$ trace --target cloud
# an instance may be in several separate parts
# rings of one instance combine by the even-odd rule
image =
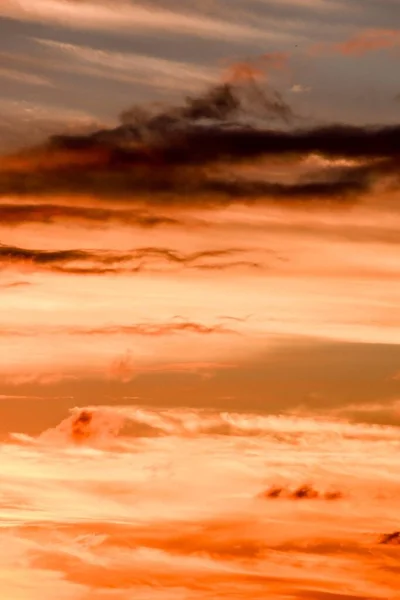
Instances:
[[[249,109],[245,105],[247,98],[239,96],[238,91],[244,90],[252,96],[250,100],[254,101],[254,93],[259,96],[257,100],[259,109],[264,111],[271,116],[276,116],[275,107],[268,96],[262,94],[255,81],[252,72],[238,82],[229,81],[212,87],[205,93],[186,97],[183,105],[175,107],[164,107],[153,112],[137,106],[121,113],[120,118],[123,125],[131,126],[128,130],[118,129],[111,133],[111,141],[119,142],[118,133],[127,134],[134,140],[148,139],[150,143],[160,137],[168,143],[168,134],[173,135],[175,131],[185,134],[187,129],[202,121],[210,122],[225,123],[232,119],[234,124],[236,118],[243,112]],[[106,132],[100,132],[101,139],[110,140],[110,134]],[[290,113],[290,108],[282,102],[282,110]],[[235,78],[229,75],[227,79]],[[234,83],[240,83],[239,87]],[[270,101],[271,107],[267,106]]]
[[[327,44],[321,43],[313,45],[310,49],[310,53],[313,55],[336,53],[346,56],[362,56],[370,52],[389,50],[400,46],[400,31],[396,29],[368,29],[358,32],[344,42]]]
[[[17,101],[5,97],[0,99],[0,153],[16,151],[25,148],[28,140],[32,146],[43,143],[51,135],[62,132],[70,134],[76,133],[85,134],[90,131],[96,131],[99,127],[99,120],[94,119],[92,115],[83,111],[70,109],[45,103],[36,103],[25,100]],[[11,61],[10,55],[0,54],[0,58],[8,65]],[[37,65],[28,63],[22,67],[28,71],[34,71]],[[54,70],[59,71],[59,66]]]
[[[333,501],[343,498],[343,494],[339,491],[329,491],[321,492],[315,489],[312,485],[304,484],[292,490],[281,486],[273,486],[267,490],[258,495],[259,498],[266,499],[274,499],[309,500],[324,499],[322,500]]]
[[[232,256],[243,254],[244,250],[232,248],[196,251],[191,253],[184,254],[178,251],[166,248],[150,247],[136,248],[128,252],[75,250],[38,250],[0,244],[0,266],[4,268],[20,267],[24,270],[35,271],[47,271],[63,274],[86,275],[131,274],[160,269],[163,264],[175,265],[181,268],[204,269],[215,269],[220,270],[241,267],[260,267],[259,263],[243,260],[230,260],[223,262],[206,262],[212,259],[228,259]]]
[[[299,94],[306,93],[311,91],[311,87],[305,86],[304,86],[301,84],[293,84],[290,90],[292,93]]]
[[[345,42],[336,45],[335,48],[339,53],[346,55],[362,55],[374,51],[391,49],[400,46],[400,30],[370,29],[357,34],[352,37]]]
[[[388,545],[400,545],[400,531],[396,531],[389,534],[386,534],[382,535],[379,543],[381,544]]]
[[[0,11],[0,16],[20,20],[53,24],[68,28],[91,30],[117,31],[130,33],[133,31],[141,33],[145,31],[147,35],[153,33],[158,35],[162,34],[187,35],[210,39],[215,38],[242,41],[249,41],[262,37],[263,32],[254,27],[249,26],[196,14],[195,12],[180,12],[133,3],[126,1],[120,1],[117,5],[98,0],[80,2],[75,0],[2,0]]]
[[[9,282],[1,283],[0,286],[3,289],[11,289],[15,288],[28,286],[32,284],[31,283],[27,281],[11,281],[13,282]]]
[[[88,135],[74,136],[63,135],[55,136],[44,147],[3,158],[0,165],[0,195],[14,196],[87,195],[105,201],[121,201],[148,205],[200,205],[209,207],[239,202],[263,202],[281,199],[287,201],[328,199],[339,200],[356,198],[368,192],[379,180],[388,185],[398,184],[399,127],[368,128],[339,125],[311,128],[272,129],[260,126],[260,121],[268,124],[269,118],[284,120],[295,118],[290,108],[277,92],[264,92],[254,80],[245,85],[222,84],[199,96],[188,97],[183,105],[154,112],[136,106],[121,113],[121,124],[118,128],[101,130]],[[234,174],[229,170],[247,162],[275,157],[300,162],[311,155],[326,157],[326,162],[293,183],[270,181],[264,177],[255,180]],[[347,165],[326,166],[331,159],[348,161]],[[248,114],[254,121],[245,121]]]
[[[128,336],[151,337],[159,337],[184,333],[200,335],[211,335],[215,334],[226,335],[238,335],[238,331],[220,324],[212,325],[205,325],[200,323],[189,321],[182,322],[152,323],[143,323],[89,327],[49,327],[40,329],[40,334],[51,335],[88,336]],[[4,327],[0,329],[0,336],[35,337],[39,332],[39,328],[20,328],[22,329]]]
[[[9,228],[34,223],[51,225],[56,223],[63,224],[70,224],[97,227],[103,227],[109,225],[122,225],[147,229],[158,227],[194,226],[200,225],[202,221],[177,219],[166,215],[156,214],[142,210],[114,210],[110,208],[104,208],[85,206],[71,206],[67,205],[38,203],[34,204],[12,203],[0,203],[0,226]]]
[[[132,597],[166,599],[237,597],[262,600],[267,592],[275,598],[286,597],[340,600],[396,597],[398,582],[396,549],[378,545],[383,519],[388,530],[395,532],[398,519],[398,491],[397,450],[393,428],[351,425],[327,420],[296,419],[283,415],[278,418],[259,413],[236,413],[168,407],[98,406],[89,405],[73,409],[64,420],[35,437],[19,433],[1,443],[3,457],[0,514],[2,519],[0,561],[2,588],[9,598],[57,597],[61,598],[114,596],[123,599]],[[269,480],[304,481],[304,474],[318,482],[319,498],[291,498],[261,502],[254,495]],[[321,496],[329,489],[343,489],[346,501],[328,502]],[[287,488],[291,492],[299,489],[295,483]]]
[[[107,51],[90,47],[64,43],[53,40],[36,38],[35,41],[42,46],[51,50],[62,58],[67,58],[68,62],[57,60],[50,61],[44,57],[43,64],[52,67],[77,73],[130,83],[144,83],[163,90],[170,89],[174,90],[179,89],[191,91],[205,85],[209,85],[217,80],[218,72],[213,68],[180,61],[169,60],[138,54]]]
[[[265,79],[268,75],[270,71],[288,69],[289,65],[290,57],[289,53],[285,52],[269,52],[253,58],[249,60],[233,62],[229,66],[224,77],[225,81],[229,83],[244,83],[253,82],[256,80]]]
[[[137,375],[160,374],[185,374],[193,375],[204,380],[209,379],[219,370],[231,370],[237,368],[237,364],[226,362],[195,362],[195,361],[175,363],[168,362],[166,363],[159,363],[153,366],[136,365],[131,353],[127,351],[112,361],[108,373],[108,379],[120,381],[125,383],[132,381]]]
[[[20,71],[19,70],[0,67],[0,79],[8,79],[22,83],[32,85],[47,86],[51,87],[52,83],[47,79],[43,77],[33,74]]]
[[[130,335],[156,337],[184,332],[203,335],[218,334],[231,334],[236,332],[234,330],[221,325],[207,326],[199,323],[189,322],[182,322],[178,323],[154,324],[121,325],[107,326],[92,328],[84,328],[68,329],[66,332],[71,335],[88,335],[92,336],[117,335]]]
[[[99,443],[114,439],[119,434],[123,427],[125,420],[123,416],[118,414],[118,411],[112,411],[105,409],[98,408],[95,410],[88,408],[81,409],[77,408],[70,410],[71,415],[56,427],[44,432],[39,436],[39,440],[45,442],[61,442],[77,444],[90,443]]]

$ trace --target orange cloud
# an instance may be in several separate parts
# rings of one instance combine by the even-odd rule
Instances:
[[[339,491],[328,490],[324,492],[319,491],[309,484],[304,484],[292,490],[279,486],[273,486],[259,495],[260,498],[269,499],[283,498],[284,499],[301,500],[322,499],[330,501],[338,500],[342,498],[343,494]]]
[[[225,76],[225,80],[231,83],[240,83],[247,82],[250,80],[257,80],[264,79],[267,75],[269,70],[281,70],[288,67],[290,54],[284,52],[273,52],[269,53],[266,53],[258,57],[245,61],[236,62],[230,65]]]
[[[398,597],[398,513],[399,483],[396,446],[390,443],[394,432],[388,427],[357,426],[329,421],[321,422],[284,416],[274,418],[259,414],[237,414],[189,409],[149,409],[122,406],[74,409],[64,421],[35,438],[21,434],[11,436],[12,443],[2,443],[0,511],[0,566],[1,590],[5,598],[35,599],[45,597],[98,599],[111,596],[123,600],[135,597],[162,600],[173,598],[258,600],[292,598],[320,600],[394,599]],[[316,500],[317,490],[307,487],[295,488],[293,496],[266,504],[255,499],[254,492],[266,480],[281,476],[296,481],[306,472],[319,480],[318,490],[336,489],[351,490],[342,503]],[[237,425],[220,436],[220,426],[233,422]]]
[[[400,46],[400,30],[381,30],[369,30],[357,34],[348,40],[336,46],[337,51],[344,55],[362,55],[369,52],[389,49]]]
[[[316,44],[310,47],[309,52],[312,55],[320,55],[334,53],[338,53],[345,56],[361,56],[369,52],[392,49],[400,46],[400,30],[380,29],[369,29],[355,34],[347,40],[343,42],[332,44],[326,44],[322,43]]]

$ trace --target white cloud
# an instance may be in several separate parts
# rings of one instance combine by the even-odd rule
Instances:
[[[291,92],[294,93],[300,94],[302,93],[306,93],[311,91],[311,87],[304,86],[301,84],[294,84],[290,89]]]

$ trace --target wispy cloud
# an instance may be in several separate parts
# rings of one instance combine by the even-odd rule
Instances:
[[[263,32],[252,27],[189,12],[182,13],[138,4],[128,1],[120,1],[117,6],[113,3],[97,1],[77,2],[73,0],[3,0],[0,9],[0,16],[31,21],[52,23],[66,27],[84,29],[117,30],[121,32],[130,32],[134,30],[138,32],[172,34],[198,36],[205,38],[223,38],[233,40],[252,40],[263,37]]]
[[[370,52],[393,49],[400,47],[400,30],[396,29],[367,29],[362,31],[359,31],[343,42],[326,44],[322,43],[312,46],[310,50],[311,54],[322,54],[337,53],[346,56],[362,56]]]
[[[55,59],[55,67],[58,62],[58,68],[64,69],[93,76],[98,76],[128,82],[145,83],[161,89],[191,89],[209,84],[218,79],[218,70],[210,67],[206,67],[190,63],[181,62],[137,54],[129,53],[114,52],[82,46],[58,42],[53,40],[37,39],[37,43],[53,51],[59,57]],[[61,64],[60,56],[68,59],[67,63]],[[71,58],[74,62],[74,66],[71,65]]]
[[[336,50],[345,55],[362,55],[368,52],[391,49],[400,46],[400,30],[372,30],[374,29],[364,31],[355,35],[346,41],[335,46]]]
[[[8,79],[22,83],[31,85],[48,86],[53,86],[50,80],[44,77],[30,73],[8,68],[0,67],[0,79]]]
[[[97,130],[100,122],[87,112],[49,103],[36,103],[25,100],[0,98],[0,153],[8,152],[25,148],[28,140],[30,144],[42,143],[51,135],[62,131],[80,133]]]
[[[242,266],[253,267],[259,266],[258,264],[250,261],[234,259],[236,255],[246,254],[246,250],[234,249],[228,249],[207,250],[184,254],[178,251],[166,248],[149,247],[133,249],[129,252],[72,250],[45,250],[29,249],[12,246],[0,245],[0,265],[4,268],[20,267],[24,270],[35,271],[47,271],[61,274],[90,275],[135,274],[159,269],[169,264],[182,268],[223,270]]]
[[[0,288],[5,289],[11,289],[28,286],[31,285],[30,282],[21,280],[21,281],[16,280],[18,281],[15,281],[0,283]]]
[[[205,325],[200,323],[181,321],[182,322],[158,323],[144,323],[121,325],[116,325],[93,327],[76,327],[62,328],[64,327],[41,329],[40,333],[37,328],[13,329],[7,327],[0,329],[0,335],[8,337],[28,337],[35,336],[39,333],[52,336],[52,335],[85,336],[118,336],[159,337],[183,333],[204,335],[219,334],[237,334],[236,330],[219,324],[213,325]]]
[[[14,203],[2,203],[0,207],[0,227],[12,228],[29,224],[41,224],[45,225],[64,224],[73,224],[77,226],[94,227],[104,227],[108,225],[121,225],[146,229],[161,227],[173,227],[180,226],[195,227],[201,225],[201,220],[177,218],[172,216],[141,210],[114,210],[110,208],[105,208],[86,206],[73,206],[62,204],[48,204],[38,203],[34,204]]]

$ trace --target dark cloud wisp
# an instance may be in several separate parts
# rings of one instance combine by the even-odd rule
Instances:
[[[156,227],[188,225],[187,222],[169,216],[142,211],[132,210],[115,210],[111,208],[104,208],[85,206],[71,206],[59,204],[0,203],[0,225],[8,227],[15,227],[31,223],[40,224],[52,224],[56,223],[65,224],[72,223],[78,225],[100,227],[108,224],[113,225],[124,225],[148,229]]]
[[[238,267],[259,267],[262,266],[249,260],[238,260],[238,256],[245,254],[245,250],[233,248],[198,251],[185,254],[173,249],[158,247],[146,247],[133,249],[127,252],[72,249],[68,250],[46,250],[28,249],[15,246],[0,245],[0,269],[19,267],[25,269],[63,274],[84,275],[131,274],[154,270],[162,270],[169,265],[175,265],[175,268],[208,269],[216,269],[220,270]]]

